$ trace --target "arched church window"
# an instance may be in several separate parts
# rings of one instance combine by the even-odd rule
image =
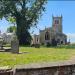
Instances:
[[[45,40],[49,40],[50,38],[49,32],[46,32],[45,35]]]
[[[63,41],[61,41],[61,44],[63,44]]]
[[[38,43],[38,39],[37,37],[37,41]]]

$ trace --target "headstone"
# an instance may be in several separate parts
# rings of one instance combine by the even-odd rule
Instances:
[[[0,50],[4,49],[3,48],[3,39],[4,38],[0,37]]]
[[[11,42],[11,52],[14,53],[19,53],[19,42],[15,33],[14,32],[13,38]]]
[[[3,45],[1,40],[0,42],[0,47],[1,51],[3,49]]]
[[[16,41],[11,41],[11,52],[14,53],[19,53],[19,44],[18,40],[14,40]]]

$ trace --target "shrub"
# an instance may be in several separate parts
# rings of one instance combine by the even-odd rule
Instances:
[[[46,45],[48,47],[50,47],[51,45],[48,41]]]
[[[31,44],[31,47],[35,47],[35,44]]]
[[[40,48],[40,44],[35,44],[35,48]]]
[[[57,46],[57,41],[54,39],[52,39],[52,44],[51,42],[52,46]]]

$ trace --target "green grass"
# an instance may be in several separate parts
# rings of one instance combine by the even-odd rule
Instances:
[[[0,66],[8,66],[6,65],[13,67],[15,65],[27,64],[32,63],[48,62],[58,61],[62,61],[70,59],[71,57],[75,55],[75,50],[70,48],[71,49],[67,48],[69,49],[64,48],[66,47],[62,48],[57,47],[59,48],[49,48],[43,47],[39,48],[27,47],[20,47],[20,52],[22,53],[18,54],[13,54],[9,52],[0,52]]]

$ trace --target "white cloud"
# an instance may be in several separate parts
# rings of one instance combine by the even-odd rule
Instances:
[[[66,34],[67,36],[68,41],[70,38],[70,42],[74,43],[75,41],[75,33],[68,33]]]

